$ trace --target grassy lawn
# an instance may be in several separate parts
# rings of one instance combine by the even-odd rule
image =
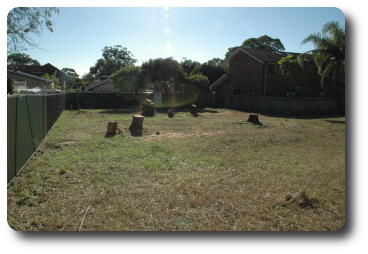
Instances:
[[[263,127],[246,123],[249,113],[223,109],[211,109],[196,118],[185,112],[178,113],[171,119],[164,113],[144,120],[144,137],[131,137],[127,128],[130,124],[133,113],[107,110],[64,111],[49,133],[36,155],[8,189],[8,223],[14,230],[59,230],[64,231],[87,230],[203,230],[207,231],[218,230],[265,230],[269,231],[288,230],[338,230],[344,225],[345,215],[345,118],[300,119],[260,116]],[[116,120],[123,133],[110,138],[104,138],[107,122]]]

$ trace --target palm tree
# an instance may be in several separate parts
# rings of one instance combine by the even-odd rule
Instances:
[[[304,60],[303,59],[307,56],[312,56],[315,64],[321,77],[320,85],[323,90],[324,88],[324,81],[327,76],[332,76],[332,81],[335,89],[337,89],[337,81],[344,80],[345,74],[345,30],[340,27],[339,23],[335,22],[329,22],[324,25],[321,33],[316,33],[310,35],[302,41],[302,45],[310,42],[314,44],[315,49],[309,51],[301,55],[299,59],[301,64]]]

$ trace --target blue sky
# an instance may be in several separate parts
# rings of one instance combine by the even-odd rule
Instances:
[[[73,68],[81,75],[87,72],[97,59],[102,57],[101,51],[104,46],[122,45],[132,52],[139,64],[151,58],[166,57],[171,56],[180,61],[184,57],[201,62],[205,62],[215,57],[223,58],[228,48],[239,45],[247,38],[258,37],[265,34],[281,40],[285,47],[286,51],[301,52],[309,50],[313,45],[301,45],[301,41],[308,35],[320,31],[324,23],[331,21],[337,21],[344,26],[345,21],[343,13],[337,8],[258,8],[224,7],[220,8],[210,7],[178,7],[172,8],[156,7],[95,8],[90,7],[86,8],[60,8],[60,13],[53,18],[55,32],[44,31],[41,36],[35,36],[34,41],[44,50],[36,49],[30,49],[26,52],[42,64],[49,62],[60,69],[66,67]]]

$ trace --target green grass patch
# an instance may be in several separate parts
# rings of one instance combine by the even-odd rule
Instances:
[[[181,231],[196,230],[200,231],[217,230],[275,230],[313,231],[338,230],[344,225],[345,216],[345,118],[300,119],[260,116],[263,127],[254,126],[246,121],[249,113],[216,108],[217,113],[200,113],[196,119],[187,112],[179,112],[171,119],[165,114],[157,114],[154,118],[144,118],[143,137],[131,137],[128,128],[134,113],[106,110],[64,111],[47,136],[38,153],[8,188],[8,221],[10,226],[17,230],[78,230],[84,215],[82,230],[177,230]],[[104,138],[108,121],[117,121],[122,133],[113,137]],[[300,198],[288,202],[287,197],[298,197],[300,192],[311,205],[300,205]]]

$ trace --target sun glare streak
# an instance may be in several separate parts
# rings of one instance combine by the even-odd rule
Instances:
[[[166,27],[164,32],[165,32],[166,35],[170,35],[171,33],[171,29],[168,27]]]
[[[165,47],[165,52],[167,56],[170,56],[173,50],[173,48],[171,42],[166,42]]]

